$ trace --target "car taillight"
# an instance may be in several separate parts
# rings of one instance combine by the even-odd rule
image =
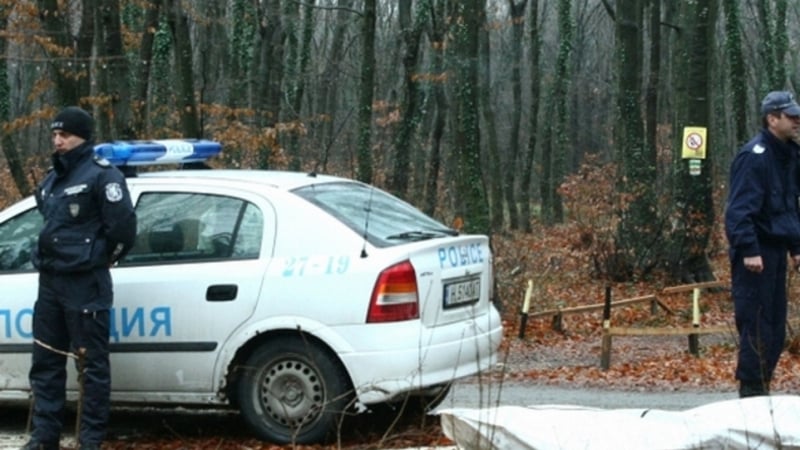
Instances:
[[[377,280],[372,293],[367,318],[367,323],[391,322],[415,319],[419,318],[419,305],[415,270],[409,261],[404,261],[382,271]]]

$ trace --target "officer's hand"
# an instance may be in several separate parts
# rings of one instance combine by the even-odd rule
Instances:
[[[746,269],[753,272],[757,273],[761,273],[763,270],[763,261],[760,255],[759,256],[745,257],[743,261]]]
[[[796,255],[793,255],[791,256],[793,265],[793,268],[798,271],[800,271],[800,254]]]

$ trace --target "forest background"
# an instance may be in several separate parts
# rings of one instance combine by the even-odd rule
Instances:
[[[686,352],[684,339],[616,339],[609,371],[598,368],[601,319],[597,311],[566,317],[558,331],[551,328],[548,316],[530,320],[521,330],[519,313],[528,280],[533,287],[531,312],[602,302],[606,286],[616,299],[653,294],[667,286],[710,280],[730,281],[722,222],[729,164],[736,150],[760,128],[759,102],[769,90],[795,90],[799,84],[800,2],[777,0],[0,0],[0,209],[30,193],[50,164],[50,120],[63,105],[79,105],[94,113],[98,142],[121,139],[206,138],[223,142],[223,155],[212,162],[215,167],[312,171],[352,177],[382,187],[457,229],[491,235],[495,255],[496,297],[506,319],[505,376],[550,382],[648,389],[732,389],[736,343],[729,292],[725,289],[704,294],[701,304],[704,324],[729,324],[732,332],[709,341],[699,358]],[[684,297],[662,298],[673,314],[652,315],[644,305],[614,309],[614,325],[686,327],[692,304]],[[798,347],[789,347],[774,383],[777,391],[798,391]],[[683,154],[685,127],[706,127],[705,158],[693,158],[694,172]],[[792,320],[798,318],[798,282],[789,277]]]
[[[62,106],[76,104],[91,110],[97,120],[97,141],[178,137],[219,139],[226,150],[216,166],[317,171],[348,176],[383,187],[440,219],[466,231],[496,235],[571,222],[578,225],[577,242],[592,256],[591,275],[616,281],[635,281],[661,270],[682,281],[713,279],[714,270],[707,256],[722,244],[714,233],[725,192],[726,170],[734,150],[758,129],[758,101],[769,90],[794,88],[800,5],[786,0],[463,0],[192,0],[0,0],[0,56],[0,114],[3,179],[0,188],[3,205],[27,194],[49,164],[49,119]],[[681,158],[683,131],[686,126],[707,128],[706,159],[698,159],[700,175],[690,175],[688,161]]]

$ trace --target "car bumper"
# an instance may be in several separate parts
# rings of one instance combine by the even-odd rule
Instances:
[[[502,338],[502,327],[499,315],[492,307],[491,312],[480,318],[468,321],[431,328],[410,326],[408,322],[374,326],[386,328],[379,333],[370,333],[369,348],[364,349],[364,342],[359,345],[360,350],[341,354],[342,360],[349,372],[359,401],[365,404],[370,404],[389,401],[410,392],[420,391],[433,386],[451,382],[457,379],[473,375],[490,368],[497,362],[497,350]],[[376,335],[382,337],[374,339]]]

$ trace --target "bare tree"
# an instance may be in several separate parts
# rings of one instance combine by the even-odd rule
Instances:
[[[376,0],[365,0],[362,27],[362,58],[358,105],[358,130],[357,179],[368,183],[372,181],[373,175],[371,144],[372,105],[374,89],[375,49],[374,51],[375,40]]]
[[[652,165],[651,173],[643,174],[647,176],[653,176],[657,170],[656,162],[658,126],[659,121],[658,112],[658,104],[661,73],[661,0],[647,0],[649,16],[649,66],[647,74],[645,97],[645,113],[646,151],[648,155],[645,159]]]
[[[499,148],[496,123],[496,116],[491,88],[492,80],[492,54],[490,42],[490,27],[484,14],[479,39],[480,51],[479,77],[480,89],[480,106],[485,132],[481,135],[485,141],[484,146],[486,150],[487,172],[487,186],[490,207],[491,225],[491,230],[501,230],[504,225],[504,188],[508,187],[511,192],[510,207],[514,208],[513,181],[509,187],[507,178],[513,179],[513,172],[516,168],[514,164],[509,163],[503,164],[503,156]]]
[[[732,93],[731,103],[734,132],[736,140],[736,147],[742,145],[747,141],[749,133],[747,122],[747,89],[748,67],[745,63],[741,40],[742,33],[739,2],[735,0],[723,0],[722,4],[725,14],[725,47],[727,52],[729,85]]]
[[[520,195],[519,199],[521,206],[521,218],[524,231],[528,232],[532,231],[531,226],[530,190],[537,145],[539,140],[539,125],[538,116],[540,100],[540,86],[541,80],[539,61],[541,49],[541,42],[539,20],[539,0],[531,0],[528,19],[530,34],[529,60],[530,86],[529,120],[528,125],[529,131],[527,150],[521,161]]]
[[[394,163],[388,185],[389,190],[400,197],[405,197],[408,189],[408,181],[411,164],[411,139],[420,120],[418,108],[420,94],[418,87],[417,76],[421,37],[430,9],[427,1],[419,2],[407,1],[398,2],[398,16],[402,41],[401,51],[402,55],[403,76],[402,97],[400,107],[400,123],[394,141]],[[412,7],[417,4],[416,12]]]
[[[180,6],[180,2],[176,0],[167,0],[167,22],[171,33],[173,44],[173,56],[175,66],[178,70],[177,77],[177,90],[176,94],[182,134],[187,137],[198,138],[202,137],[202,132],[200,128],[199,113],[194,91],[195,87],[193,67],[193,56],[187,14]]]
[[[482,0],[466,0],[456,5],[455,32],[455,83],[456,105],[454,146],[456,166],[455,188],[457,200],[456,214],[464,219],[466,230],[472,232],[489,233],[489,213],[480,161],[480,126],[478,114],[479,96],[478,69],[477,65],[479,46],[479,28],[482,21],[481,16],[484,12]]]
[[[148,109],[148,94],[150,87],[151,68],[153,64],[153,59],[155,36],[158,26],[160,14],[162,6],[162,0],[151,0],[150,7],[145,9],[145,17],[143,25],[141,42],[138,55],[139,59],[139,63],[135,79],[136,86],[135,93],[131,99],[133,118],[133,128],[132,135],[139,136],[146,132],[146,120]]]
[[[330,152],[337,138],[341,123],[347,122],[352,113],[352,107],[343,111],[338,108],[341,96],[340,83],[343,78],[343,67],[346,61],[345,56],[347,49],[348,29],[351,18],[355,16],[352,12],[352,0],[342,0],[337,3],[341,7],[333,11],[334,17],[333,31],[326,46],[327,52],[323,58],[324,64],[317,84],[318,100],[317,108],[319,115],[323,117],[316,136],[322,153],[318,156],[320,169],[324,171],[328,169],[328,163],[330,156]]]
[[[15,185],[19,193],[24,196],[31,192],[31,186],[25,174],[25,165],[17,148],[13,134],[7,131],[3,131],[0,140],[3,154],[8,165]],[[0,124],[8,124],[11,118],[10,107],[11,99],[7,65],[4,63],[0,65]],[[8,15],[11,8],[6,5],[0,5],[0,20],[2,20],[2,29],[8,30]],[[7,56],[7,39],[0,39],[0,55]]]
[[[422,209],[430,215],[435,215],[440,174],[440,169],[442,162],[442,143],[449,111],[444,85],[438,82],[433,84],[433,93],[434,115],[430,141],[430,150],[427,174],[425,181]],[[445,68],[445,39],[447,28],[445,17],[445,9],[444,2],[438,1],[429,5],[431,11],[429,28],[427,32],[433,54],[431,66],[433,73],[438,74],[443,72]]]
[[[623,210],[617,238],[617,257],[611,270],[613,276],[624,279],[652,270],[654,263],[653,250],[658,230],[654,205],[655,194],[652,181],[656,178],[655,150],[645,145],[645,131],[642,115],[641,101],[643,97],[642,86],[643,52],[643,4],[641,0],[623,0],[616,3],[616,74],[618,78],[617,113],[615,135],[618,146],[616,150],[616,159],[622,172],[618,175],[619,190],[627,195],[630,200],[619,207]]]
[[[50,56],[49,61],[52,76],[55,83],[55,95],[57,106],[77,105],[91,94],[89,72],[91,68],[94,24],[92,17],[95,7],[95,0],[83,0],[77,9],[68,10],[66,3],[55,0],[37,0],[42,27],[49,39],[43,40],[45,53]],[[73,27],[72,23],[78,23],[77,27]],[[77,34],[72,33],[77,28]]]
[[[288,144],[290,159],[289,166],[290,170],[300,170],[302,159],[300,152],[299,136],[303,128],[301,121],[301,109],[305,91],[307,75],[306,71],[309,65],[311,40],[314,26],[314,0],[304,4],[290,2],[288,7],[296,17],[295,21],[301,25],[299,30],[295,26],[286,31],[289,36],[297,35],[289,40],[289,55],[287,63],[288,77],[288,107],[286,120],[290,122],[290,131]]]
[[[565,154],[571,148],[570,137],[567,127],[567,100],[569,85],[569,65],[573,42],[573,20],[571,14],[571,0],[559,0],[557,7],[559,31],[559,44],[552,93],[553,125],[548,145],[543,148],[543,158],[542,163],[543,175],[541,181],[542,205],[542,217],[546,223],[562,222],[563,218],[563,208],[560,198],[556,193],[557,187],[560,183],[565,173]]]
[[[784,89],[787,77],[784,64],[787,47],[786,24],[787,5],[786,0],[757,0],[756,4],[761,34],[761,52],[767,77],[766,82],[767,86],[761,90],[765,91]],[[770,9],[773,3],[775,7],[775,13]]]
[[[95,15],[97,32],[97,48],[96,52],[98,59],[98,87],[100,92],[107,101],[98,106],[101,113],[97,119],[99,131],[99,136],[108,139],[131,139],[135,137],[131,113],[130,74],[123,47],[119,0],[98,0],[100,3]]]
[[[524,18],[527,0],[518,3],[513,0],[509,0],[509,8],[511,19],[512,38],[511,43],[511,77],[512,109],[508,153],[505,159],[504,177],[500,177],[502,181],[509,217],[509,226],[513,229],[520,229],[520,216],[519,207],[515,193],[517,188],[516,183],[520,156],[520,125],[522,114],[522,93],[521,66],[524,59],[522,54],[523,50]]]
[[[677,105],[676,140],[682,140],[682,130],[684,126],[695,126],[711,123],[710,93],[712,88],[710,73],[710,63],[714,45],[714,33],[717,14],[717,0],[699,0],[681,4],[680,15],[682,26],[677,49],[685,62],[680,71],[679,87],[687,93]],[[675,161],[678,168],[676,182],[677,189],[676,204],[680,221],[673,237],[675,250],[672,255],[671,265],[684,282],[695,282],[713,279],[713,274],[706,254],[715,218],[712,191],[713,158],[705,158],[700,175],[691,175],[685,161]],[[683,147],[678,143],[677,148]]]

